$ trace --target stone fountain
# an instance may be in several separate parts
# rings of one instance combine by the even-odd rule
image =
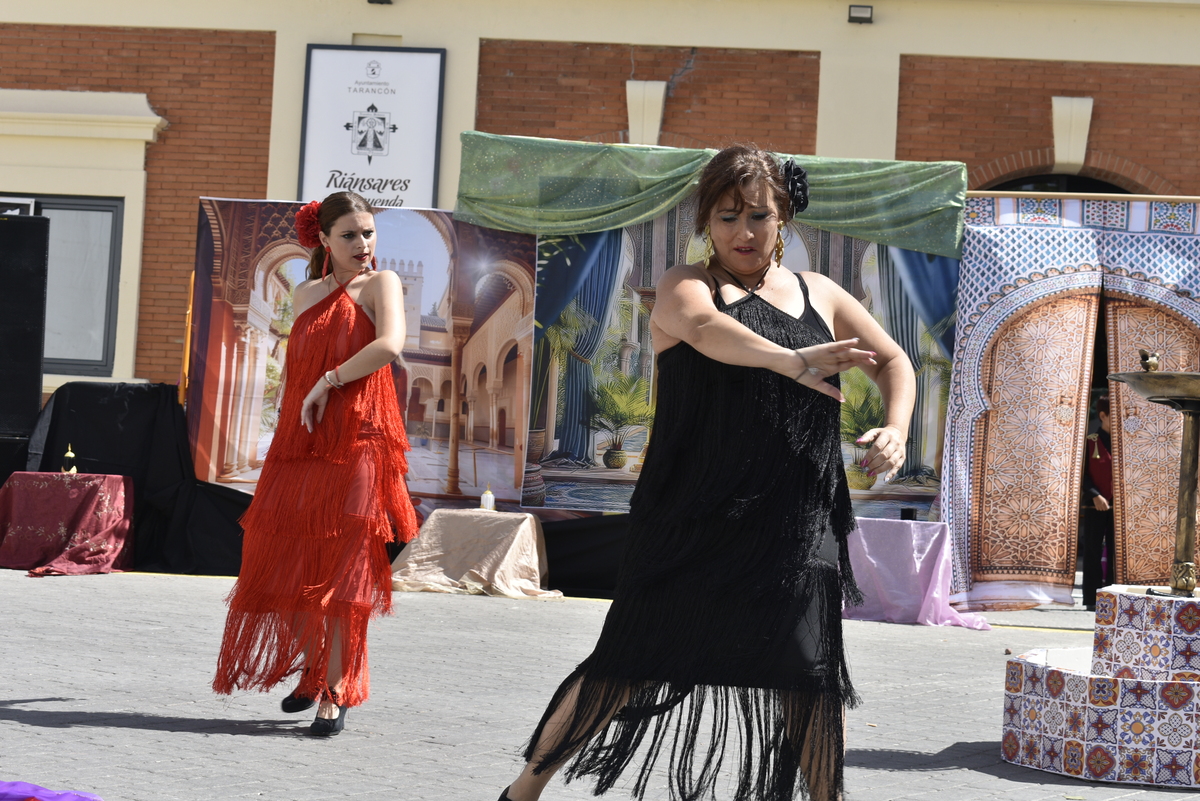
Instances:
[[[1002,758],[1012,763],[1087,780],[1200,788],[1200,603],[1193,599],[1196,582],[1194,556],[1196,529],[1198,456],[1200,452],[1200,373],[1158,371],[1158,355],[1141,350],[1143,371],[1111,374],[1108,379],[1126,384],[1147,400],[1176,408],[1184,415],[1176,536],[1169,591],[1119,586],[1105,587],[1097,593],[1093,648],[1037,649],[1007,661],[1002,743]]]

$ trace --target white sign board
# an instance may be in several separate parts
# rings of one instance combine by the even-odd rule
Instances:
[[[308,45],[301,152],[299,201],[320,200],[336,190],[353,190],[378,207],[436,207],[445,49],[392,48]]]

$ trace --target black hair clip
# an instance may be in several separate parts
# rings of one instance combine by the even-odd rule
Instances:
[[[806,171],[792,159],[787,159],[781,166],[784,182],[785,190],[789,198],[793,215],[804,211],[809,203],[809,186]]]

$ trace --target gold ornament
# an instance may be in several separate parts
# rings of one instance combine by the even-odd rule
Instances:
[[[64,461],[61,470],[62,473],[67,474],[73,474],[77,473],[77,468],[74,462],[76,457],[69,442],[68,448],[64,456]]]

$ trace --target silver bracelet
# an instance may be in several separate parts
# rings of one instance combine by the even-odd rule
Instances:
[[[331,387],[340,389],[344,387],[344,383],[338,382],[334,376],[333,371],[328,371],[323,375],[324,379]]]
[[[795,353],[800,356],[805,366],[805,372],[817,377],[822,377],[823,373],[819,367],[810,366],[806,357],[802,354],[800,349],[794,349]],[[794,379],[794,380],[799,383],[804,374],[803,372]]]
[[[799,382],[804,375],[804,372],[811,372],[812,370],[807,359],[801,351],[800,349],[794,349],[794,351],[802,360],[804,364],[804,370],[802,373],[795,377],[794,381]]]

